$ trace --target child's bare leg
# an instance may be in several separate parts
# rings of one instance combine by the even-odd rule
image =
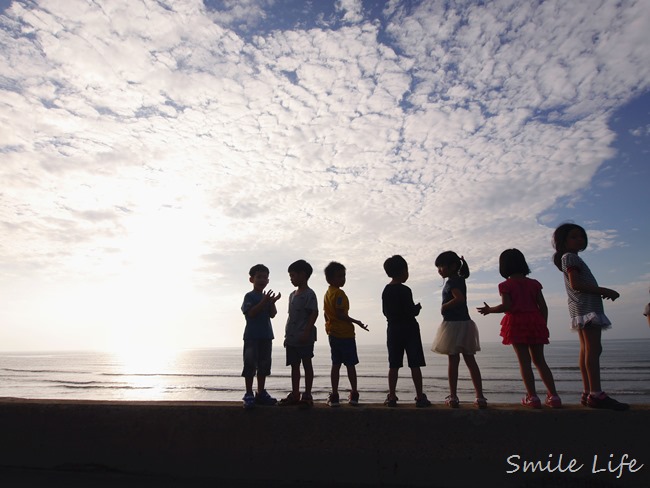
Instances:
[[[338,394],[338,390],[340,374],[340,370],[341,364],[332,364],[331,373],[331,377],[332,393],[334,394]]]
[[[457,387],[459,370],[460,356],[459,354],[455,354],[451,355],[448,355],[448,375],[450,391],[451,396],[457,397]]]
[[[314,376],[314,372],[311,358],[303,358],[302,362],[305,372],[305,393],[310,395],[312,389]]]
[[[590,391],[589,377],[587,372],[586,361],[586,340],[583,333],[583,329],[578,331],[580,343],[579,360],[579,367],[583,384],[583,392],[588,394]]]
[[[544,351],[544,344],[537,344],[535,345],[530,345],[529,350],[533,361],[547,390],[550,395],[557,395],[557,393],[552,373],[545,359],[543,349]]]
[[[524,344],[512,344],[517,356],[520,368],[520,372],[524,385],[529,396],[537,396],[534,377],[531,365],[531,359],[528,345]]]
[[[469,370],[470,374],[475,390],[476,398],[484,398],[482,387],[482,379],[480,370],[474,355],[468,354],[463,354],[464,360]]]
[[[346,364],[348,378],[350,382],[351,389],[352,393],[357,391],[357,377],[355,365],[353,365],[347,366]]]
[[[396,387],[398,379],[399,368],[389,368],[388,378],[389,388],[389,397],[392,398],[396,397]]]
[[[602,351],[601,338],[601,329],[597,327],[589,327],[581,330],[582,336],[584,337],[585,347],[585,366],[588,378],[589,392],[601,392],[600,367],[600,356]]]
[[[416,392],[416,398],[420,398],[423,393],[423,382],[422,375],[420,367],[412,367],[411,370],[411,374]]]
[[[262,393],[261,392],[265,389],[265,386],[266,376],[260,375],[257,376],[257,380],[258,392]],[[251,387],[252,389],[252,385],[251,383]]]
[[[300,398],[300,381],[301,377],[300,366],[300,361],[297,362],[291,365],[291,369],[292,389],[292,394],[293,398]]]
[[[246,393],[248,394],[252,394],[253,392],[253,386],[254,376],[249,376],[251,377],[245,377],[245,383]]]

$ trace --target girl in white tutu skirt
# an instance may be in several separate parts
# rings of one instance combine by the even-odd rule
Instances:
[[[464,259],[452,251],[446,251],[439,255],[434,262],[440,275],[447,280],[443,288],[441,312],[443,316],[443,320],[439,327],[431,351],[448,355],[448,372],[450,391],[450,395],[446,397],[446,404],[453,408],[458,408],[460,403],[457,394],[458,373],[461,353],[469,370],[476,394],[475,405],[479,408],[487,408],[487,401],[483,394],[481,373],[475,358],[475,353],[480,350],[479,335],[476,325],[469,315],[466,299],[466,287],[465,280],[470,274],[468,266]]]

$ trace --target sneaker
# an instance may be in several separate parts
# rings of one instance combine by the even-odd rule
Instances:
[[[588,406],[592,408],[603,409],[608,409],[618,411],[623,411],[629,409],[629,405],[625,403],[621,403],[602,392],[599,396],[594,396],[590,394],[587,400]]]
[[[333,407],[339,407],[340,405],[339,397],[338,393],[330,393],[328,397],[327,404],[328,406]]]
[[[359,403],[359,393],[356,391],[352,392],[350,392],[348,400],[348,403],[353,406],[357,406]]]
[[[398,397],[396,396],[391,397],[390,394],[389,394],[384,402],[384,405],[392,408],[397,407],[397,405]]]
[[[457,396],[455,395],[448,395],[445,399],[445,404],[450,407],[453,408],[458,408],[459,406],[459,400]]]
[[[306,408],[314,407],[313,406],[314,404],[312,395],[308,393],[303,393],[301,396],[300,402],[300,406]]]
[[[547,394],[547,396],[545,402],[546,405],[551,408],[560,408],[562,407],[562,403],[560,397],[556,395]]]
[[[580,401],[581,405],[586,406],[588,406],[588,400],[589,394],[585,392],[584,391],[581,395],[581,399]]]
[[[528,395],[522,399],[521,404],[524,406],[529,407],[535,409],[540,409],[541,407],[541,401],[538,396],[530,396]]]
[[[481,398],[476,398],[474,403],[479,409],[483,409],[487,408],[488,404],[487,403],[487,399],[484,397],[479,397]]]
[[[282,406],[294,406],[299,404],[300,403],[299,399],[294,397],[293,393],[289,393],[286,398],[280,400],[279,405]]]
[[[249,409],[254,407],[255,405],[255,397],[253,393],[246,393],[243,398],[243,406],[245,409]]]
[[[257,392],[255,396],[255,403],[258,405],[269,406],[273,406],[277,404],[277,399],[271,397],[269,393],[265,389],[261,392]]]
[[[418,408],[423,408],[431,406],[431,402],[430,402],[425,394],[423,394],[418,398],[417,396],[415,399],[415,406]]]

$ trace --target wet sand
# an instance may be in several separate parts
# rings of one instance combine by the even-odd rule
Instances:
[[[650,405],[636,406],[626,412],[599,411],[571,405],[559,410],[529,410],[517,405],[492,405],[484,411],[465,404],[455,411],[439,404],[424,410],[405,404],[393,409],[378,405],[342,406],[335,410],[321,403],[306,411],[293,407],[259,407],[245,411],[239,402],[114,402],[39,400],[0,398],[0,482],[1,486],[132,487],[242,487],[309,486],[313,488],[339,486],[379,486],[474,487],[481,484],[504,487],[650,487]],[[540,461],[536,471],[525,470],[524,461]]]

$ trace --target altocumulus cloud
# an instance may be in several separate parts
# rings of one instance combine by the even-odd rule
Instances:
[[[539,217],[556,202],[587,186],[601,164],[613,155],[608,119],[614,110],[649,88],[650,52],[647,48],[650,2],[461,2],[386,2],[382,10],[370,10],[360,1],[340,0],[311,18],[303,4],[293,26],[268,24],[279,15],[274,2],[128,1],[40,1],[13,4],[0,16],[0,140],[2,189],[0,195],[0,263],[17,276],[29,268],[54,274],[75,269],[112,274],[154,254],[164,268],[176,255],[197,281],[241,273],[257,256],[284,265],[306,255],[321,263],[339,257],[381,280],[381,261],[395,252],[406,254],[414,266],[425,266],[436,251],[451,248],[470,254],[477,267],[495,265],[495,250],[515,245],[527,249],[530,261],[548,257],[550,230]],[[611,246],[616,234],[603,229],[592,241]]]

